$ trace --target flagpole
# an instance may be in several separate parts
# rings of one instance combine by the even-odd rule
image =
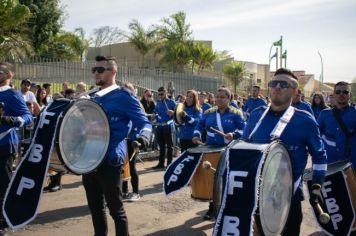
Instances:
[[[283,39],[281,34],[280,43],[281,41],[280,46],[280,66],[282,69],[283,65],[282,63],[283,59],[282,57],[283,53],[282,55],[283,50],[282,52],[283,43]]]
[[[278,47],[276,47],[276,72],[278,69]]]
[[[322,91],[323,81],[323,61],[321,53],[318,51],[319,56],[321,61],[321,74],[320,78],[321,82],[320,91]]]
[[[287,68],[287,50],[285,50],[285,58],[284,56],[285,62],[285,68]]]

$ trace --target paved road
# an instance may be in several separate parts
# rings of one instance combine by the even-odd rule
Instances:
[[[142,197],[140,201],[132,203],[127,202],[125,205],[129,221],[130,236],[152,235],[173,236],[208,235],[212,235],[213,221],[203,221],[202,216],[206,211],[208,206],[208,202],[196,201],[190,198],[190,189],[187,188],[168,198],[162,194],[162,181],[163,171],[152,170],[151,167],[158,163],[155,161],[145,161],[144,166],[141,162],[137,164],[139,169],[141,193]],[[36,219],[24,228],[11,232],[10,235],[23,236],[39,236],[74,235],[78,236],[85,235],[93,235],[90,215],[86,203],[85,195],[80,176],[68,175],[63,177],[63,190],[53,193],[43,193],[38,215]],[[305,214],[302,229],[303,233],[300,235],[321,235],[320,230],[312,217],[310,208],[305,200],[304,210]],[[109,235],[114,235],[114,226],[109,214],[108,216],[109,226]]]

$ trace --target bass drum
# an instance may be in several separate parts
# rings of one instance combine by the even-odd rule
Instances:
[[[79,175],[86,174],[91,172],[98,168],[103,161],[107,153],[110,139],[110,131],[109,122],[105,112],[99,104],[87,99],[81,99],[74,101],[72,101],[65,99],[58,99],[62,102],[64,100],[68,100],[68,105],[63,112],[58,124],[55,143],[55,148],[52,152],[50,163],[50,168],[59,172],[68,170],[73,173]],[[48,106],[56,106],[56,100]],[[47,112],[51,112],[51,107],[47,107]]]
[[[288,217],[291,200],[293,193],[293,181],[291,161],[287,150],[284,145],[278,142],[273,142],[269,145],[263,144],[256,144],[241,142],[230,145],[230,149],[244,150],[245,155],[266,155],[260,176],[259,189],[258,209],[255,217],[257,224],[254,225],[255,230],[262,232],[263,230],[263,235],[280,235],[284,227]],[[224,190],[226,182],[227,159],[227,155],[224,155],[219,161],[214,179],[214,192],[213,197],[214,207],[214,211],[217,217],[220,210]],[[248,156],[239,155],[233,158],[248,158]],[[251,150],[251,152],[246,152],[246,150]]]

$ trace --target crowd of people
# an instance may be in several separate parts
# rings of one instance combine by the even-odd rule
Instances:
[[[116,235],[128,235],[128,221],[123,204],[124,200],[136,201],[140,200],[139,187],[139,177],[135,167],[138,150],[145,150],[150,144],[153,131],[159,147],[159,158],[154,170],[163,170],[173,162],[173,133],[177,133],[178,144],[182,152],[202,144],[226,146],[235,138],[254,143],[269,143],[277,138],[287,146],[293,165],[294,192],[290,212],[283,235],[299,235],[302,218],[301,202],[304,198],[301,178],[307,163],[308,156],[312,156],[313,168],[313,186],[319,186],[319,193],[324,180],[328,164],[341,160],[349,160],[355,167],[356,163],[356,107],[350,103],[351,93],[351,85],[345,82],[337,82],[334,88],[332,104],[328,104],[322,93],[316,92],[312,95],[311,103],[307,102],[299,88],[298,79],[291,71],[283,68],[277,70],[269,84],[269,97],[262,97],[259,86],[252,86],[251,97],[243,98],[233,93],[226,87],[220,87],[216,93],[202,91],[190,90],[175,97],[174,89],[162,87],[158,88],[158,99],[154,101],[154,92],[149,89],[145,90],[140,100],[137,95],[137,89],[131,84],[116,85],[115,77],[118,70],[115,58],[98,56],[95,65],[92,69],[96,84],[101,90],[88,94],[84,83],[78,83],[75,90],[70,88],[67,82],[63,83],[62,93],[51,95],[51,84],[38,85],[27,79],[22,80],[20,91],[14,91],[9,85],[14,73],[10,64],[0,63],[0,101],[4,103],[0,129],[0,176],[0,200],[2,199],[11,176],[8,167],[12,162],[17,150],[13,148],[18,142],[17,136],[12,134],[13,128],[30,125],[33,117],[38,116],[41,110],[52,101],[60,97],[71,99],[75,97],[89,96],[93,100],[102,105],[108,116],[110,124],[111,136],[108,153],[104,162],[95,172],[83,175],[83,182],[92,219],[95,235],[106,235],[108,231],[105,212],[106,205],[115,223]],[[128,155],[130,164],[132,192],[129,192],[128,181],[122,182],[121,174]],[[60,190],[60,172],[46,188],[51,191]],[[181,123],[175,120],[175,109],[179,103],[184,104]],[[211,201],[208,212],[203,216],[205,220],[214,219]],[[6,222],[0,217],[1,229],[6,228]],[[282,126],[281,133],[276,134],[276,129]],[[318,191],[310,198],[317,198]]]

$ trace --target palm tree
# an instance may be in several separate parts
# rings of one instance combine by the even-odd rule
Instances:
[[[211,49],[204,44],[202,43],[194,43],[192,48],[191,51],[192,65],[192,70],[196,64],[198,67],[197,71],[200,75],[200,71],[206,68],[211,67],[213,63],[217,58],[217,54]]]
[[[85,58],[86,52],[88,51],[89,45],[89,40],[86,39],[86,34],[85,30],[81,27],[79,27],[74,30],[74,34],[78,36],[80,39],[80,41],[77,41],[77,43],[76,47],[80,53],[80,58],[81,62],[83,62]]]
[[[247,73],[246,67],[244,62],[236,61],[232,61],[232,62],[224,66],[223,71],[224,75],[232,82],[234,83],[234,91],[236,94],[237,85],[242,81],[244,77]]]
[[[163,53],[163,57],[161,61],[168,63],[172,67],[174,71],[178,69],[179,70],[183,70],[184,66],[189,63],[190,57],[190,50],[192,42],[192,31],[190,28],[190,24],[186,24],[186,14],[183,12],[179,12],[172,15],[168,18],[164,18],[160,21],[164,24],[157,26],[157,31],[160,42],[161,40],[160,46],[157,50]]]
[[[145,31],[144,27],[135,19],[129,23],[130,35],[128,36],[127,37],[129,41],[136,49],[142,56],[142,67],[144,67],[144,59],[146,54],[156,45],[156,41],[155,36],[156,30],[151,28],[146,29]]]
[[[20,61],[33,53],[33,48],[31,42],[27,38],[29,30],[26,26],[26,22],[27,22],[31,15],[29,8],[25,6],[20,4],[16,1],[8,1],[0,0],[0,58],[11,61]]]

